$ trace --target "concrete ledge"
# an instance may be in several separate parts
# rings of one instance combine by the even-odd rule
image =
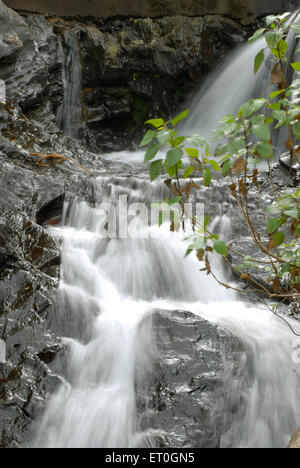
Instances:
[[[286,11],[288,1],[284,0],[5,0],[6,5],[17,10],[36,12],[44,14],[72,17],[79,16],[84,17],[91,16],[105,18],[119,16],[154,17],[179,15],[194,16],[199,16],[207,14],[215,14],[228,15],[234,18],[244,20],[275,12]],[[290,2],[297,4],[297,2]]]

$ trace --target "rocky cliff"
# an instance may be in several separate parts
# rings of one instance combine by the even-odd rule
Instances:
[[[17,101],[26,115],[30,112],[47,114],[50,109],[63,129],[69,119],[74,133],[93,151],[111,151],[134,147],[140,138],[145,120],[153,116],[169,116],[184,104],[198,86],[208,70],[215,66],[220,58],[237,43],[242,42],[254,27],[244,27],[237,21],[218,15],[208,15],[201,17],[174,16],[155,19],[145,18],[135,18],[103,20],[92,19],[67,21],[57,17],[47,18],[37,15],[25,15],[22,19],[11,12],[12,29],[8,27],[6,15],[2,16],[0,51],[1,63],[0,78],[6,82],[8,100]]]
[[[271,13],[284,11],[294,5],[297,6],[297,1],[275,0],[167,0],[163,1],[159,0],[95,0],[88,2],[85,0],[64,0],[63,2],[59,0],[7,0],[7,5],[13,8],[25,11],[37,12],[50,15],[54,15],[74,17],[77,16],[85,17],[89,16],[101,18],[106,18],[119,16],[126,17],[132,16],[137,17],[149,17],[153,18],[157,17],[182,15],[187,16],[201,16],[209,14],[218,14],[241,20],[246,23],[252,22],[258,17]]]

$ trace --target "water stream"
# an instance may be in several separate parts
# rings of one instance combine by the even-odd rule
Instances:
[[[222,409],[220,447],[285,447],[294,431],[300,427],[300,365],[293,362],[295,338],[287,326],[262,306],[243,302],[237,294],[220,286],[209,276],[199,271],[199,262],[192,256],[184,259],[186,244],[181,233],[171,233],[167,224],[162,227],[141,225],[138,238],[106,239],[101,235],[108,218],[99,205],[104,202],[119,203],[120,196],[127,196],[130,203],[150,203],[161,199],[165,189],[160,181],[152,185],[142,167],[138,168],[142,153],[118,154],[109,156],[115,160],[127,160],[136,166],[132,176],[101,177],[94,181],[95,198],[92,204],[79,200],[65,205],[64,221],[60,227],[52,228],[52,232],[62,240],[62,252],[61,281],[59,295],[59,326],[68,351],[68,368],[60,388],[51,399],[38,425],[33,445],[37,447],[127,447],[150,446],[156,444],[155,432],[151,426],[141,429],[141,413],[137,404],[136,382],[144,379],[151,368],[156,332],[150,317],[157,311],[187,311],[229,331],[239,345],[234,362],[224,357],[224,370],[222,378],[222,398],[219,404]],[[259,92],[257,83],[264,87],[265,69],[257,80],[250,78],[249,60],[262,47],[259,42],[247,49],[241,48],[230,59],[237,81],[233,88],[227,63],[205,85],[185,126],[189,133],[206,133],[215,127],[215,122],[225,114],[233,111],[246,99]],[[224,235],[230,236],[230,219],[224,216],[215,220]],[[213,264],[221,279],[226,275],[219,260],[215,259]],[[300,323],[291,321],[294,328],[300,333]],[[226,91],[230,85],[230,94]]]
[[[232,414],[224,414],[224,424],[221,447],[285,447],[291,435],[300,425],[299,399],[300,395],[300,366],[292,362],[295,338],[287,327],[264,307],[246,304],[233,292],[221,287],[211,278],[200,272],[198,260],[191,256],[184,260],[186,245],[180,233],[170,233],[167,224],[160,233],[158,226],[142,227],[143,237],[134,239],[103,239],[99,233],[108,216],[100,210],[100,201],[112,200],[118,202],[120,195],[129,194],[129,202],[157,200],[164,188],[148,183],[146,174],[130,178],[98,179],[96,189],[98,200],[94,208],[85,202],[75,202],[66,206],[63,226],[53,229],[54,234],[62,239],[62,277],[59,299],[59,322],[65,336],[64,341],[69,351],[67,375],[60,389],[52,398],[40,424],[34,446],[41,447],[130,447],[155,445],[155,439],[150,428],[141,432],[139,425],[140,415],[137,410],[136,381],[143,379],[151,365],[151,348],[155,346],[155,333],[148,318],[158,310],[176,310],[189,311],[230,331],[239,341],[240,352],[235,356],[236,362],[225,361],[223,403],[227,401],[225,408],[235,408]],[[229,232],[230,220],[224,216],[217,222],[224,235]],[[221,264],[216,260],[214,266],[220,276],[224,275]],[[144,237],[155,230],[156,238]],[[300,332],[300,326],[296,321],[293,325]]]
[[[63,65],[62,72],[62,79],[64,90],[64,97],[63,102],[58,112],[57,119],[58,125],[64,132],[67,135],[74,138],[78,138],[82,117],[81,94],[81,67],[79,50],[78,39],[75,31],[69,31],[65,33],[64,38],[65,44],[60,43],[60,53]]]

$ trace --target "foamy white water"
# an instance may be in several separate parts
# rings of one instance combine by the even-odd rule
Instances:
[[[96,207],[92,208],[85,203],[74,203],[67,211],[65,225],[52,231],[63,240],[62,277],[60,289],[60,310],[57,319],[61,321],[67,337],[64,341],[68,349],[68,368],[65,382],[51,399],[39,425],[34,443],[34,447],[108,447],[112,448],[146,446],[155,442],[150,428],[146,433],[140,432],[135,383],[144,378],[151,366],[151,358],[155,342],[150,317],[157,309],[189,311],[230,331],[241,345],[234,362],[225,360],[224,390],[220,407],[224,406],[224,430],[222,441],[223,447],[285,447],[291,435],[300,425],[298,405],[300,394],[300,366],[292,363],[294,337],[286,325],[261,306],[249,306],[238,298],[236,294],[216,284],[213,278],[199,271],[199,263],[193,255],[184,260],[186,246],[180,233],[165,232],[161,239],[102,239],[99,235],[99,227],[103,221]],[[130,186],[133,199],[157,199],[159,188],[142,179],[132,180]],[[114,185],[116,181],[99,180],[98,191],[112,193],[108,186],[114,186],[115,196],[128,186],[128,179],[118,178],[118,185]],[[230,220],[225,217],[214,220],[224,235],[230,236]],[[220,258],[212,262],[219,277],[224,278]],[[292,325],[300,332],[300,325],[296,322]]]
[[[181,129],[181,133],[185,135],[198,134],[210,140],[213,130],[218,128],[220,120],[229,113],[235,114],[244,102],[252,98],[257,98],[267,95],[271,88],[270,83],[270,71],[267,59],[257,75],[254,74],[254,59],[258,52],[265,47],[265,40],[262,38],[250,45],[248,44],[243,45],[227,56],[216,70],[210,74],[201,88],[194,98],[190,106],[191,111],[189,116],[184,123]]]

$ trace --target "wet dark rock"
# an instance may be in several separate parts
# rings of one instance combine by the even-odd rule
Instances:
[[[37,224],[43,225],[52,224],[58,224],[62,219],[64,199],[64,195],[62,194],[48,203],[44,205],[37,211],[36,216],[36,220]]]
[[[59,255],[59,247],[56,241],[45,231],[33,222],[21,209],[22,205],[21,201],[7,210],[7,200],[0,208],[0,322],[1,338],[6,344],[7,362],[0,376],[0,406],[1,410],[0,431],[3,446],[16,447],[23,445],[26,440],[28,426],[34,417],[37,408],[51,394],[58,383],[58,379],[47,367],[38,356],[45,348],[60,347],[60,341],[47,327],[48,316],[52,314],[55,307],[55,299],[58,282],[57,276],[51,275],[51,266],[56,262]],[[14,197],[11,193],[10,202],[14,202]]]
[[[82,121],[78,129],[79,136],[92,152],[106,152],[132,148],[139,141],[144,130],[144,123],[148,118],[160,116],[167,117],[178,110],[198,87],[199,83],[220,58],[238,42],[243,41],[252,30],[254,26],[242,26],[238,21],[216,15],[197,17],[180,16],[156,18],[132,18],[124,19],[67,21],[56,17],[47,19],[41,15],[27,15],[22,18],[2,4],[0,34],[10,33],[11,38],[0,38],[0,53],[3,48],[3,59],[0,58],[0,78],[6,81],[8,99],[19,103],[26,117],[53,126],[62,108],[63,96],[62,67],[70,46],[65,36],[70,33],[76,36],[79,47],[80,67],[82,71],[80,96]],[[0,112],[0,127],[7,127],[7,117]],[[13,24],[9,29],[5,23],[9,21]],[[40,129],[39,142],[44,141]]]
[[[283,169],[284,168],[286,172],[285,175],[285,179],[289,177],[289,184],[287,185],[291,185],[291,181],[295,187],[299,185],[299,165],[297,161],[291,159],[291,155],[289,153],[285,153],[280,157],[279,162]]]
[[[220,403],[224,365],[224,356],[230,351],[232,338],[227,332],[190,313],[182,311],[158,311],[153,321],[153,329],[156,336],[158,358],[150,379],[150,387],[152,391],[152,399],[145,403],[148,407],[143,425],[152,427],[160,431],[160,435],[156,442],[156,446],[167,448],[185,448],[189,447],[206,448],[216,448],[220,446],[221,430],[220,420],[223,409]]]
[[[1,1],[0,33],[2,36],[2,43],[8,47],[7,55],[0,59],[1,66],[0,71],[0,79],[5,80],[7,97],[18,101],[24,110],[26,110],[42,103],[43,99],[49,92],[50,85],[48,77],[52,69],[59,66],[56,50],[56,37],[53,33],[51,27],[44,18],[39,16],[33,17],[29,20],[29,25],[18,15],[5,7]]]

